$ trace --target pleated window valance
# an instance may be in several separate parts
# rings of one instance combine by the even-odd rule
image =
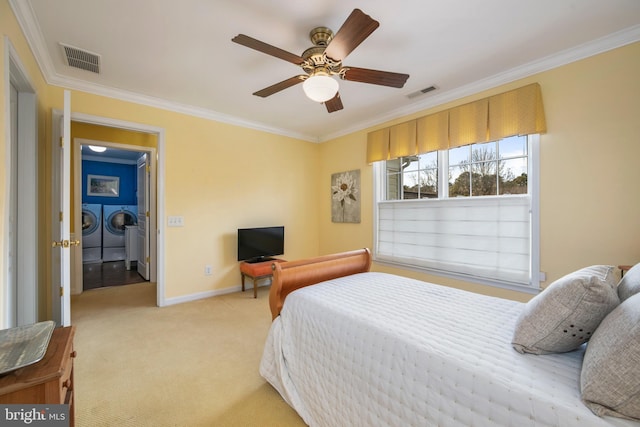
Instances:
[[[456,107],[449,110],[449,148],[453,148],[474,143],[485,142],[489,140],[487,125],[488,123],[488,99],[483,99],[474,102]]]
[[[449,116],[448,111],[444,111],[420,118],[416,120],[417,128],[417,148],[419,153],[423,153],[440,150],[444,150],[449,148],[448,140],[449,128]]]
[[[546,132],[546,127],[540,85],[535,83],[517,89],[459,106],[410,121],[368,133],[367,158],[368,163],[396,158],[477,143],[497,140],[511,136],[533,134]]]
[[[405,156],[414,155],[416,152],[416,121],[415,120],[392,126],[389,130],[389,158],[397,158]]]
[[[387,128],[368,133],[367,154],[368,163],[381,160],[385,160],[389,158],[389,129]]]

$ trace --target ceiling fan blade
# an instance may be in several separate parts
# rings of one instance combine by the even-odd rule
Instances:
[[[259,96],[264,98],[300,83],[304,81],[307,76],[303,75],[298,75],[285,80],[263,89],[252,94],[258,96]]]
[[[336,61],[342,61],[348,55],[374,31],[378,28],[379,22],[364,13],[359,9],[354,9],[353,11],[337,32],[325,50],[325,54],[330,58]]]
[[[340,95],[341,94],[337,93],[336,94],[333,98],[329,100],[324,102],[328,112],[330,113],[344,109],[343,108],[343,106]]]
[[[273,46],[243,34],[239,34],[231,40],[234,42],[266,54],[279,58],[297,65],[301,65],[304,61],[302,57]]]
[[[343,79],[346,80],[386,86],[398,88],[402,88],[409,77],[409,75],[405,74],[390,72],[369,69],[354,67],[344,67],[346,71],[345,71]]]

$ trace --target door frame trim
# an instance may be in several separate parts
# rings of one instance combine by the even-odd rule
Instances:
[[[3,314],[0,318],[0,329],[36,322],[39,317],[39,293],[38,285],[39,270],[33,267],[40,265],[38,261],[39,247],[38,204],[39,199],[38,184],[38,156],[37,95],[28,73],[10,39],[6,34],[3,38],[4,48],[4,57],[5,127],[5,188],[3,234],[10,237],[4,239],[2,254],[0,291],[2,295],[2,310]],[[16,88],[18,97],[17,120],[18,143],[15,147],[12,141],[12,122],[10,102],[11,84]],[[16,186],[17,218],[16,235],[11,234],[12,186]],[[14,255],[17,259],[15,264],[16,271],[11,272],[13,244],[16,239],[20,243]],[[20,291],[13,289],[11,283],[19,276],[21,283]],[[17,152],[17,176],[13,175],[12,158]],[[18,182],[13,182],[16,177]]]
[[[155,278],[156,286],[156,305],[162,307],[166,305],[165,288],[165,241],[164,237],[165,197],[165,128],[144,124],[105,117],[71,112],[71,121],[146,133],[155,134],[157,138],[156,157],[155,161],[156,169],[155,191],[151,189],[155,197],[156,214],[154,223],[150,221],[152,258],[155,249],[155,268],[150,269],[150,279]],[[73,207],[75,215],[81,215],[81,202],[78,204],[74,196],[74,203],[78,208]],[[135,146],[136,150],[149,152],[150,147]],[[79,146],[76,152],[74,143],[74,156],[80,157]],[[156,244],[152,245],[155,237]],[[101,142],[102,146],[107,144]]]

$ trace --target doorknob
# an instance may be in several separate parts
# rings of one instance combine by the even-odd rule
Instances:
[[[67,248],[70,246],[76,246],[80,245],[80,240],[75,240],[71,241],[71,242],[65,239],[66,240],[60,240],[59,242],[55,242],[51,243],[51,246],[55,248],[60,247]]]

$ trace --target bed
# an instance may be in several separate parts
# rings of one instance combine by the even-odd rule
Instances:
[[[567,353],[538,355],[522,354],[514,350],[512,343],[515,323],[525,307],[524,303],[481,295],[398,276],[370,271],[371,257],[369,250],[364,249],[305,260],[273,264],[274,275],[269,297],[273,320],[260,364],[260,373],[309,426],[563,426],[640,426],[638,422],[617,417],[596,415],[581,401],[580,378],[585,346]]]

